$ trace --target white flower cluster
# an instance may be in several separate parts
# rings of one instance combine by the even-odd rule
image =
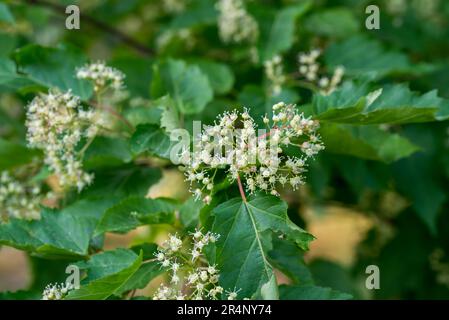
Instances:
[[[219,12],[218,25],[220,37],[226,43],[241,43],[245,42],[249,43],[253,43],[257,40],[259,33],[258,25],[256,21],[245,9],[243,0],[219,0],[216,5]]]
[[[265,74],[271,85],[271,92],[273,95],[277,95],[281,92],[282,86],[285,82],[286,78],[284,74],[282,62],[282,57],[277,55],[270,60],[265,61],[264,65],[265,69]]]
[[[65,298],[70,291],[74,289],[73,285],[68,283],[64,284],[50,284],[46,286],[43,292],[42,297],[43,295],[42,300],[61,300]]]
[[[79,191],[92,182],[93,176],[83,171],[80,152],[76,150],[83,137],[92,138],[97,134],[98,128],[98,113],[93,111],[87,111],[83,110],[78,97],[74,96],[71,92],[61,93],[57,91],[51,91],[47,94],[43,94],[37,97],[28,105],[26,122],[27,130],[27,138],[29,146],[43,150],[45,155],[45,162],[58,177],[60,186],[64,189],[76,186]]]
[[[317,85],[319,88],[322,95],[328,95],[332,93],[338,86],[342,80],[344,73],[344,69],[342,66],[338,66],[331,77],[319,75],[320,71],[320,65],[317,60],[321,54],[321,50],[315,49],[307,53],[300,53],[298,57],[299,67],[299,71],[300,75],[313,84]]]
[[[247,110],[241,113],[235,112],[221,114],[213,126],[206,126],[200,136],[194,143],[194,150],[200,150],[192,154],[187,149],[182,152],[180,161],[185,166],[181,168],[186,176],[186,180],[191,184],[193,193],[196,199],[201,199],[207,204],[211,203],[214,184],[214,179],[218,169],[227,169],[231,181],[239,179],[242,174],[245,179],[245,185],[248,192],[253,193],[258,189],[274,195],[279,195],[277,189],[279,185],[289,185],[294,189],[304,183],[303,178],[307,160],[315,155],[324,148],[317,131],[319,123],[298,112],[295,105],[287,105],[282,102],[272,106],[273,114],[271,120],[266,116],[262,119],[269,130],[257,137],[256,132],[257,127],[254,120],[249,114]],[[287,146],[294,146],[302,153],[301,157],[286,157],[282,155],[284,150]]]
[[[41,193],[41,189],[39,185],[33,185],[20,182],[11,176],[10,172],[3,171],[0,176],[0,221],[6,221],[10,218],[29,219],[39,219],[40,215],[40,204],[44,197]]]
[[[220,236],[210,232],[204,233],[199,230],[195,230],[192,234],[192,241],[190,250],[186,252],[187,249],[183,247],[183,241],[176,235],[169,235],[169,239],[165,241],[162,247],[155,255],[162,267],[168,269],[171,274],[171,286],[161,285],[154,294],[153,300],[192,300],[219,299],[224,291],[222,287],[218,285],[219,275],[219,270],[214,266],[208,264],[202,260],[203,250],[209,243],[215,243]],[[236,298],[236,293],[232,292],[227,297]]]
[[[113,90],[119,90],[123,88],[125,75],[120,71],[114,68],[107,66],[103,61],[98,61],[98,62],[85,65],[77,70],[76,75],[78,79],[86,79],[92,81],[94,84],[94,89],[97,93],[110,86]]]

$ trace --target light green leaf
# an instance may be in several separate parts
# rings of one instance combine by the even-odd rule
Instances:
[[[216,261],[222,273],[220,280],[221,285],[227,289],[240,289],[239,297],[251,297],[258,292],[265,294],[270,291],[272,296],[276,295],[271,291],[272,286],[267,284],[272,281],[273,269],[267,258],[267,253],[271,248],[271,236],[273,232],[281,233],[301,247],[307,250],[309,242],[314,238],[288,219],[286,203],[276,197],[264,195],[259,195],[245,203],[239,198],[231,199],[215,208],[212,213],[215,217],[212,230],[221,235],[216,247]]]
[[[232,88],[234,84],[235,78],[233,73],[229,66],[225,64],[212,61],[208,60],[200,60],[194,62],[208,78],[211,86],[214,91],[218,94],[225,94],[229,92]]]
[[[208,102],[212,100],[213,96],[213,92],[207,76],[203,73],[198,66],[188,66],[184,61],[169,59],[154,66],[154,75],[151,86],[151,90],[153,98],[160,97],[168,93],[174,101],[177,108],[181,113],[188,114],[194,114],[202,111]]]
[[[313,99],[313,111],[316,118],[321,121],[339,123],[360,125],[375,124],[396,124],[424,122],[449,119],[449,101],[438,97],[436,91],[431,91],[422,95],[412,91],[406,86],[402,84],[392,85],[385,86],[382,90],[369,91],[368,84],[357,84],[350,82],[346,82],[337,90],[328,96],[316,94]]]
[[[320,133],[327,151],[334,153],[350,155],[366,159],[383,161],[389,163],[409,156],[421,149],[406,138],[399,135],[382,130],[377,126],[363,126],[343,125],[328,123],[323,123],[320,129]]]
[[[80,288],[69,293],[66,300],[101,300],[106,299],[111,296],[120,294],[123,290],[124,285],[128,282],[137,271],[141,265],[142,261],[142,254],[136,255],[133,251],[125,249],[117,249],[113,251],[109,251],[95,255],[86,263],[83,262],[79,264],[87,271],[87,278],[83,282]]]
[[[11,24],[15,23],[15,21],[14,17],[11,12],[7,4],[3,3],[0,3],[0,23],[3,22]]]
[[[174,222],[174,212],[177,206],[173,200],[161,198],[157,199],[148,199],[140,197],[129,197],[106,211],[98,225],[96,231],[96,235],[106,232],[125,232],[133,229],[141,225],[148,224],[159,224],[166,223],[170,224]]]
[[[281,300],[347,300],[352,299],[351,295],[334,290],[330,288],[314,286],[315,285],[302,285],[304,286],[297,285],[293,286],[281,285],[279,289],[280,291],[280,296]]]
[[[174,130],[181,127],[178,113],[175,106],[173,101],[170,97],[166,96],[158,100],[158,106],[162,113],[160,117],[160,124],[161,128],[165,129],[165,131],[169,133]]]

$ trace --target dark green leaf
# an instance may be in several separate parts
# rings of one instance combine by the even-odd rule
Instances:
[[[97,235],[108,231],[119,232],[125,232],[133,229],[141,225],[148,224],[152,224],[173,223],[174,219],[174,212],[176,208],[176,204],[172,200],[160,198],[161,199],[148,199],[140,197],[131,197],[124,200],[107,210],[98,225],[96,231]]]
[[[92,87],[88,81],[76,79],[76,68],[83,66],[86,60],[79,51],[71,48],[49,48],[36,45],[29,45],[19,49],[14,52],[13,56],[18,66],[20,72],[27,74],[29,79],[37,83],[47,87],[57,87],[63,91],[71,90],[74,94],[79,96],[83,99],[88,99],[92,93]]]
[[[239,297],[250,297],[260,292],[261,295],[273,286],[273,270],[267,258],[267,253],[271,248],[271,233],[276,232],[282,233],[305,250],[313,237],[290,221],[287,216],[287,204],[274,196],[259,195],[247,202],[243,202],[240,198],[235,198],[221,204],[213,210],[214,220],[212,230],[222,236],[217,243],[216,256],[216,261],[222,273],[219,281],[224,288],[231,289],[235,288],[240,289]],[[269,290],[273,295],[269,298],[276,298],[277,293]]]
[[[170,152],[172,147],[174,143],[170,141],[170,137],[165,133],[163,129],[156,125],[144,124],[146,125],[139,125],[136,130],[131,139],[131,149],[135,154],[139,154],[144,152],[148,152],[152,155],[159,156],[157,157],[168,159],[170,158]]]
[[[146,167],[133,167],[124,167],[105,169],[95,171],[95,178],[93,184],[84,190],[81,195],[82,197],[87,196],[95,196],[114,197],[119,200],[122,198],[134,195],[145,196],[147,193],[151,185],[155,184],[161,177],[161,173],[159,169]]]
[[[95,228],[96,224],[104,211],[114,203],[109,199],[90,199],[79,201],[60,211],[53,210],[46,208],[42,210],[40,220],[33,220],[29,221],[11,218],[8,223],[0,224],[0,244],[4,244],[45,257],[63,257],[70,258],[88,255],[88,247]]]
[[[115,138],[98,136],[95,139],[86,151],[84,158],[84,165],[86,169],[90,169],[100,167],[112,167],[124,164],[130,162],[132,159],[132,155],[128,141],[120,138],[114,137]]]
[[[22,165],[26,164],[32,161],[32,159],[38,156],[40,153],[34,150],[31,150],[24,146],[20,144],[13,143],[0,138],[0,171],[6,170]]]
[[[101,300],[106,299],[111,296],[120,294],[124,286],[132,277],[137,271],[141,265],[142,261],[142,255],[136,255],[133,251],[125,249],[117,249],[113,251],[109,251],[95,255],[86,263],[80,263],[87,272],[87,278],[83,282],[80,288],[69,293],[66,300]]]
[[[330,288],[321,287],[310,285],[298,286],[289,286],[283,285],[279,287],[280,293],[280,298],[283,300],[347,300],[352,299],[351,295],[334,290]]]

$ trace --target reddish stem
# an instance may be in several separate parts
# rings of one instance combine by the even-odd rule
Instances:
[[[241,196],[244,202],[247,202],[246,196],[241,181],[239,174],[237,174],[237,180],[240,193]]]

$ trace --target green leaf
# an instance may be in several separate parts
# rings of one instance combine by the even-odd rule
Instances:
[[[125,292],[137,289],[142,289],[146,287],[151,280],[164,273],[165,271],[158,262],[154,261],[149,262],[144,262],[140,267],[116,293],[120,295]]]
[[[10,54],[15,48],[17,44],[18,40],[16,36],[12,34],[5,32],[7,33],[0,32],[0,40],[2,44],[0,48],[0,57],[8,57]]]
[[[160,97],[168,93],[172,97],[179,112],[186,114],[194,114],[202,111],[208,102],[212,101],[213,95],[213,91],[206,75],[202,72],[198,66],[188,66],[184,61],[169,59],[154,66],[154,77],[151,86],[151,90],[153,98]]]
[[[160,99],[161,100],[161,104],[159,108],[162,109],[162,113],[160,117],[160,125],[165,131],[169,133],[172,131],[181,127],[179,116],[179,115],[174,105],[174,102],[168,96]]]
[[[377,77],[381,77],[392,74],[417,74],[434,69],[429,66],[424,64],[412,64],[406,55],[392,49],[386,50],[379,41],[360,35],[345,40],[341,42],[331,44],[326,50],[324,57],[327,65],[333,68],[342,65],[345,69],[345,74],[349,76],[373,75]]]
[[[83,66],[87,59],[78,51],[72,48],[67,47],[51,48],[44,47],[37,45],[28,45],[15,51],[13,57],[17,64],[19,72],[26,74],[30,80],[47,87],[57,87],[63,91],[73,90],[71,91],[86,101],[91,96],[93,91],[90,83],[84,80],[80,80],[75,77],[76,73],[76,68]]]
[[[0,243],[33,253],[43,257],[50,257],[71,258],[85,256],[88,254],[89,243],[97,222],[104,211],[114,203],[112,199],[85,199],[77,202],[60,211],[43,208],[40,220],[32,220],[10,219],[8,223],[0,224]]]
[[[147,193],[151,185],[155,184],[161,177],[161,171],[157,168],[153,168],[134,166],[123,166],[125,167],[104,168],[94,172],[95,176],[93,184],[81,192],[81,197],[89,196],[106,197],[111,197],[119,199],[134,195],[139,196],[145,196]]]
[[[384,86],[384,88],[369,92],[369,88],[367,84],[357,84],[350,82],[345,82],[341,87],[330,95],[326,96],[316,94],[313,99],[313,107],[315,116],[318,120],[339,123],[362,125],[373,124],[397,124],[421,122],[426,122],[438,120],[444,120],[449,118],[449,101],[438,97],[436,91],[431,91],[423,95],[413,92],[405,85],[401,84]]]
[[[215,93],[220,94],[225,94],[229,92],[232,88],[234,84],[235,78],[233,73],[229,66],[225,64],[207,60],[200,60],[194,62],[208,78],[210,84]]]
[[[320,129],[320,133],[327,151],[339,154],[345,154],[371,160],[376,160],[390,163],[409,156],[414,153],[421,149],[406,138],[399,135],[390,133],[381,129],[377,126],[361,126],[343,125],[328,123],[323,123]]]
[[[157,156],[161,158],[168,159],[170,158],[170,152],[174,142],[170,141],[170,137],[165,133],[163,129],[156,125],[144,124],[146,125],[139,125],[136,130],[131,139],[131,148],[132,152],[136,154],[140,154],[144,152],[148,152],[152,155]]]
[[[293,45],[295,38],[295,26],[297,19],[306,13],[311,8],[312,2],[310,1],[304,1],[299,4],[288,6],[283,8],[276,13],[270,25],[265,22],[266,17],[261,18],[261,20],[259,24],[261,29],[260,41],[258,46],[259,48],[260,60],[265,61],[270,59],[277,55],[289,50]]]
[[[98,136],[94,140],[85,153],[84,158],[84,165],[86,169],[90,169],[100,167],[111,167],[118,166],[131,161],[132,159],[132,155],[128,141],[120,138],[114,137],[115,138],[109,137]]]
[[[188,29],[201,26],[210,25],[216,24],[218,14],[213,2],[209,0],[192,0],[190,5],[186,8],[186,10],[174,16],[174,17],[170,24],[170,28],[177,29]]]
[[[269,257],[272,264],[275,267],[290,278],[295,284],[313,284],[312,274],[310,272],[308,268],[305,264],[303,257],[304,252],[290,241],[282,240],[277,238],[273,238],[273,249],[269,253]]]
[[[126,76],[124,82],[127,91],[129,91],[132,97],[137,97],[149,98],[148,86],[151,83],[152,75],[151,65],[153,61],[150,59],[137,57],[135,55],[131,56],[120,56],[115,58],[108,63],[112,66],[123,72]]]
[[[125,249],[117,249],[113,251],[109,251],[95,255],[86,263],[82,262],[80,265],[87,271],[87,278],[83,280],[83,283],[80,288],[69,293],[66,300],[103,300],[113,295],[117,295],[121,293],[124,286],[132,277],[137,271],[141,265],[142,261],[142,254],[136,255],[133,251]]]
[[[201,209],[204,207],[204,203],[201,201],[197,201],[192,197],[185,202],[184,202],[180,208],[179,213],[179,218],[183,226],[188,229],[193,229],[198,225]]]
[[[15,143],[4,140],[0,138],[0,171],[6,170],[22,165],[26,164],[32,161],[32,159],[38,156],[40,154],[36,150],[32,150],[20,144]]]
[[[337,38],[346,37],[359,31],[359,24],[352,11],[348,8],[330,8],[310,15],[304,22],[304,27],[310,32],[317,35],[333,37]]]
[[[222,273],[220,280],[221,285],[226,289],[241,289],[238,297],[250,297],[264,289],[265,293],[273,276],[273,269],[267,258],[267,253],[271,248],[271,236],[273,232],[283,234],[304,249],[308,249],[308,243],[314,238],[288,219],[286,203],[276,197],[264,195],[259,195],[247,202],[243,202],[240,198],[234,198],[216,207],[212,212],[215,217],[212,228],[213,231],[221,235],[216,246],[216,261]]]
[[[6,58],[0,57],[0,91],[15,91],[25,87],[29,87],[35,85],[35,83],[26,77],[22,75],[17,74],[16,69],[16,64],[12,61]]]
[[[448,197],[446,188],[439,182],[440,176],[440,172],[435,170],[435,159],[422,152],[407,159],[403,159],[395,164],[393,173],[399,190],[409,198],[416,213],[434,235],[437,233],[437,229],[438,217]]]
[[[174,212],[177,206],[173,200],[161,198],[157,199],[148,199],[140,197],[129,197],[106,211],[98,225],[95,233],[98,235],[105,232],[126,232],[135,228],[141,225],[150,224],[159,224],[166,223],[170,224],[174,222]]]
[[[128,109],[124,112],[124,115],[129,122],[135,127],[141,124],[159,124],[161,120],[162,115],[162,111],[159,107],[153,106],[144,106],[140,107],[136,107]]]
[[[15,23],[15,21],[14,17],[11,12],[7,4],[3,3],[0,3],[0,23],[3,22],[11,24]]]
[[[0,292],[0,300],[38,300],[42,298],[42,292],[40,291],[30,291],[18,290],[20,291],[11,292],[5,291],[7,292]]]
[[[279,289],[280,291],[280,296],[281,300],[347,300],[352,299],[352,295],[344,293],[328,288],[311,285],[299,285],[293,286],[281,285]]]
[[[140,254],[141,250],[143,257],[143,261],[154,259],[155,255],[158,250],[158,245],[154,243],[145,243],[147,242],[130,247],[130,250],[134,251],[136,254]]]

